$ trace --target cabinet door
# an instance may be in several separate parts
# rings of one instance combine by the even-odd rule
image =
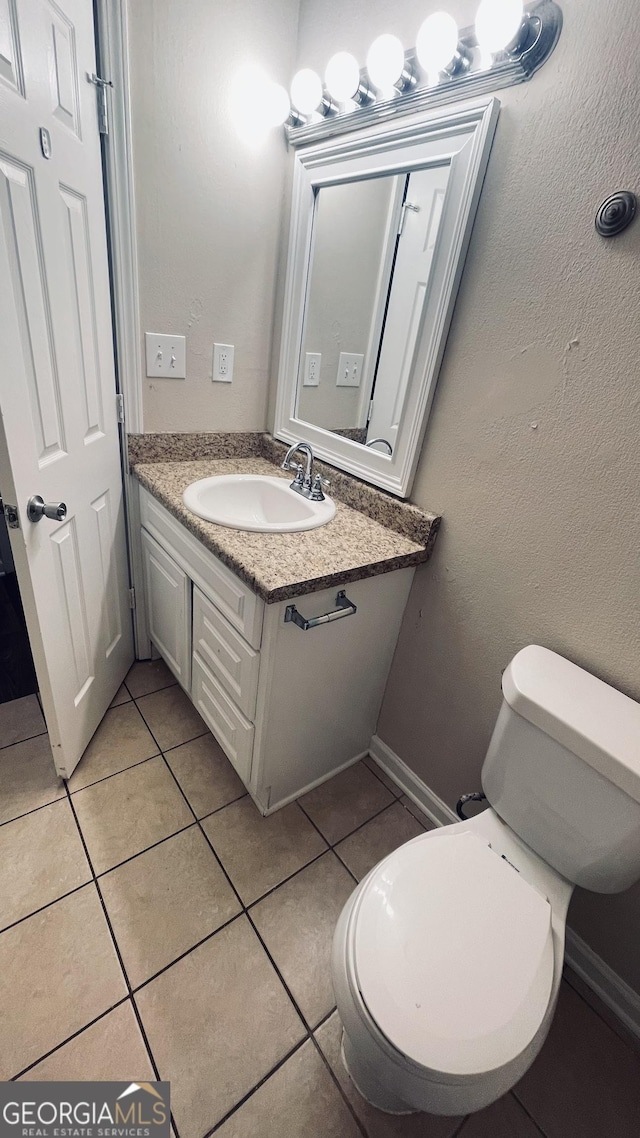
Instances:
[[[142,529],[142,544],[146,589],[146,598],[150,638],[184,689],[190,691],[191,653],[190,649],[191,631],[191,582],[186,574],[148,533]]]

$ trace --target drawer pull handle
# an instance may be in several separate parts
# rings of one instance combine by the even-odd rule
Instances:
[[[304,631],[338,620],[356,613],[357,607],[347,597],[343,589],[336,594],[336,608],[328,613],[307,620],[300,613],[294,604],[288,605],[285,611],[284,621],[294,623]]]

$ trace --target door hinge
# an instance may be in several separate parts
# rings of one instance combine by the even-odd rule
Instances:
[[[135,611],[136,605],[135,587],[131,587],[129,590],[129,599],[130,609]]]
[[[367,426],[370,421],[373,414],[374,400],[370,399],[367,415]]]
[[[86,73],[87,81],[93,84],[96,88],[98,111],[98,125],[99,133],[103,135],[109,135],[109,130],[107,92],[108,87],[113,88],[113,81],[103,79],[94,73]]]
[[[121,393],[116,393],[116,400],[117,420],[119,424],[124,424],[125,418],[124,395]]]
[[[19,515],[16,506],[6,503],[0,498],[0,513],[4,514],[8,528],[19,529],[20,527]]]
[[[402,205],[399,224],[397,235],[398,237],[402,235],[407,211],[420,212],[420,206],[411,203],[406,200]]]

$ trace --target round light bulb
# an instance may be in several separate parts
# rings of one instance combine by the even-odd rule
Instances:
[[[317,109],[322,100],[323,94],[322,81],[315,71],[305,68],[297,72],[291,83],[291,101],[301,114],[311,114]]]
[[[522,24],[524,15],[524,6],[522,0],[481,0],[476,17],[475,28],[477,40],[483,55],[488,53],[495,54],[505,49],[515,38]]]
[[[369,77],[376,88],[386,91],[392,88],[401,77],[405,68],[405,54],[400,40],[392,34],[382,34],[372,44],[367,55],[366,64]]]
[[[357,61],[353,55],[344,51],[337,53],[330,59],[325,72],[325,83],[330,93],[338,102],[343,103],[349,101],[357,94],[360,83],[360,71]]]
[[[419,30],[416,42],[416,51],[419,62],[426,71],[431,82],[435,82],[440,72],[444,70],[454,57],[457,51],[459,37],[458,26],[454,18],[446,12],[439,11],[432,14],[424,21]]]

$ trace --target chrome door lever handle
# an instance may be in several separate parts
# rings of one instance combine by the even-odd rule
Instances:
[[[40,495],[34,495],[29,500],[27,504],[27,516],[30,522],[36,523],[40,521],[43,516],[51,520],[59,522],[66,518],[67,508],[65,502],[55,503],[45,503]]]

